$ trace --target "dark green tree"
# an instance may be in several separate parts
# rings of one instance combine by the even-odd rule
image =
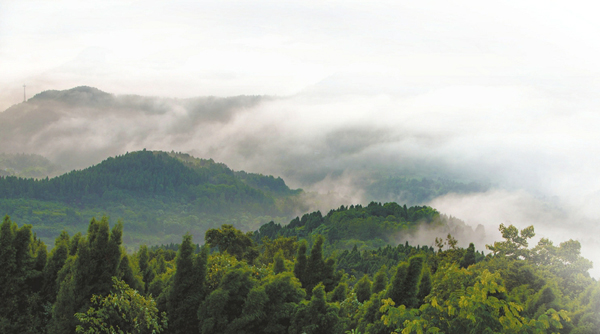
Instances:
[[[280,251],[275,254],[274,261],[273,270],[274,274],[278,274],[286,271],[286,269],[283,255],[283,251],[280,250]]]
[[[298,307],[289,329],[289,334],[299,334],[303,333],[310,334],[326,334],[335,333],[339,331],[337,327],[339,322],[339,308],[334,304],[327,303],[325,296],[325,289],[324,284],[320,283],[313,289],[310,301],[303,301]]]
[[[299,281],[289,271],[275,276],[269,276],[262,285],[254,287],[249,293],[244,304],[241,316],[234,320],[228,327],[228,332],[234,333],[287,333],[293,316],[298,303],[305,298],[305,293],[301,286]]]
[[[245,260],[251,263],[259,254],[253,242],[252,236],[252,232],[245,233],[233,227],[233,225],[223,224],[220,229],[209,229],[205,235],[205,242],[212,247],[217,247],[222,252],[227,252],[235,257],[239,260]]]
[[[153,267],[149,263],[149,259],[148,248],[145,244],[139,247],[138,256],[138,263],[140,271],[144,284],[144,292],[148,294],[149,284],[153,281],[156,274]],[[163,260],[164,262],[164,257]]]
[[[186,233],[179,248],[176,259],[176,270],[173,278],[173,282],[167,300],[167,307],[169,318],[169,332],[176,334],[192,333],[197,332],[198,328],[197,311],[205,296],[205,282],[206,278],[208,250],[204,246],[198,255],[193,254],[196,248],[192,241],[192,236]]]
[[[421,279],[419,284],[417,296],[416,297],[419,303],[417,307],[424,302],[425,297],[431,292],[432,286],[432,282],[431,273],[428,266],[424,265],[426,266],[423,266],[423,270],[421,275]]]
[[[234,320],[241,317],[243,308],[250,291],[255,287],[256,281],[252,278],[250,269],[246,267],[229,270],[222,280],[218,288],[207,297],[197,310],[197,317],[199,324],[195,330],[199,330],[201,334],[236,333],[232,329]],[[259,297],[253,294],[254,299]]]
[[[475,247],[473,243],[470,243],[463,257],[460,262],[460,267],[462,268],[466,268],[471,265],[476,263]]]
[[[52,310],[52,319],[49,325],[49,333],[73,333],[77,324],[74,314],[80,312],[85,312],[91,306],[90,299],[93,295],[107,295],[112,287],[112,276],[117,276],[121,257],[122,223],[117,223],[110,231],[108,217],[104,217],[99,221],[91,219],[86,236],[79,238],[76,248],[76,255],[67,259],[65,265],[59,272],[57,280],[61,282],[56,301]]]
[[[375,294],[385,290],[387,286],[388,281],[387,270],[387,266],[383,265],[377,272],[374,277],[374,280],[372,288],[372,293]]]
[[[369,279],[368,275],[364,275],[356,284],[355,287],[354,287],[357,299],[359,302],[363,303],[370,298],[371,294],[371,288],[372,284],[370,280]]]

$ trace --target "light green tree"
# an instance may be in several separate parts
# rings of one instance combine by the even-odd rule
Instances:
[[[113,334],[157,334],[163,332],[167,327],[167,318],[165,313],[159,314],[155,301],[150,297],[146,298],[136,290],[132,289],[123,281],[113,277],[113,289],[111,293],[104,297],[95,294],[91,299],[92,305],[85,313],[76,313],[75,317],[79,320],[80,324],[76,326],[76,332],[84,334],[98,334],[102,333]]]

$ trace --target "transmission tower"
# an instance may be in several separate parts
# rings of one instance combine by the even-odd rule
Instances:
[[[24,101],[22,102],[26,102],[26,85],[23,85],[24,91]]]

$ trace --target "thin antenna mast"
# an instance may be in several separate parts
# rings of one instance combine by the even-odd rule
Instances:
[[[26,85],[23,85],[24,91],[24,101],[22,102],[26,102]]]

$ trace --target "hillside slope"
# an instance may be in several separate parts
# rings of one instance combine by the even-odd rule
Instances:
[[[10,215],[21,222],[35,224],[38,235],[43,238],[55,238],[63,228],[73,232],[84,230],[91,217],[106,214],[112,218],[126,221],[133,243],[167,241],[173,236],[188,232],[200,235],[207,229],[223,223],[232,223],[241,229],[252,229],[270,220],[285,221],[299,208],[295,196],[302,190],[290,190],[282,179],[264,175],[233,171],[223,164],[210,160],[198,159],[182,153],[153,152],[144,150],[110,158],[97,165],[81,170],[72,171],[54,178],[28,179],[11,176],[0,177],[0,213]]]

